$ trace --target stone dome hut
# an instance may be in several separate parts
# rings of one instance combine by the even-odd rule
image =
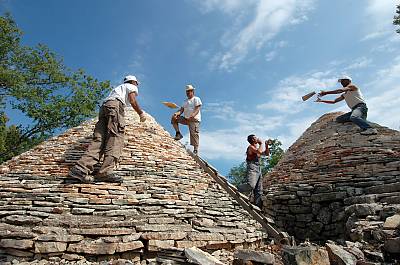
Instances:
[[[264,205],[263,211],[275,220],[276,224],[290,234],[301,240],[307,239],[319,241],[324,241],[328,239],[349,239],[353,241],[367,241],[395,245],[397,249],[392,248],[392,252],[400,251],[399,227],[395,226],[390,228],[384,225],[387,219],[400,211],[400,132],[376,125],[378,135],[364,136],[359,134],[358,127],[351,123],[339,124],[334,120],[340,113],[330,113],[324,115],[311,125],[288,150],[273,171],[264,177]]]
[[[137,114],[127,108],[126,118],[127,122],[125,144],[121,160],[116,172],[124,177],[124,184],[103,183],[87,184],[77,183],[67,177],[68,170],[81,156],[90,142],[96,120],[91,120],[71,129],[0,165],[0,256],[5,257],[9,256],[31,260],[58,256],[67,260],[76,260],[84,257],[90,259],[124,258],[139,262],[164,249],[183,248],[195,246],[205,249],[226,249],[259,244],[266,235],[261,230],[261,226],[207,174],[197,164],[188,154],[184,147],[176,141],[149,115],[147,123],[140,123]]]

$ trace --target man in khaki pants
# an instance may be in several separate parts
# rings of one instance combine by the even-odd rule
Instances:
[[[171,119],[171,123],[176,131],[175,140],[179,140],[183,138],[182,134],[180,132],[179,127],[179,123],[181,124],[188,125],[190,134],[190,143],[194,148],[194,153],[197,154],[199,145],[199,134],[201,118],[201,114],[200,110],[202,103],[199,97],[194,96],[195,90],[194,86],[190,85],[186,85],[186,90],[187,100],[183,104],[183,105],[178,112],[174,113]],[[185,115],[181,116],[182,112]]]
[[[70,168],[69,176],[80,180],[85,183],[90,183],[94,181],[93,176],[88,175],[93,173],[94,165],[98,163],[102,155],[104,155],[104,160],[96,176],[96,180],[101,181],[122,183],[124,179],[113,172],[115,165],[121,154],[124,143],[124,136],[125,118],[124,107],[130,104],[140,117],[140,121],[143,122],[147,119],[139,106],[136,98],[138,94],[138,81],[135,76],[129,75],[124,78],[124,83],[114,88],[109,95],[104,101],[100,109],[98,121],[95,126],[93,140],[87,151],[71,170]]]

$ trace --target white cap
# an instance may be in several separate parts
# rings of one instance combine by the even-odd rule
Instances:
[[[352,82],[352,78],[350,76],[344,75],[338,79],[338,82],[342,81],[340,80],[345,80],[345,79],[350,81],[351,82]]]
[[[195,89],[191,84],[187,84],[189,85],[186,85],[186,91],[192,90],[196,90]]]
[[[125,75],[124,82],[124,83],[128,81],[136,81],[138,84],[139,82],[135,76],[131,75],[127,75],[126,77]]]

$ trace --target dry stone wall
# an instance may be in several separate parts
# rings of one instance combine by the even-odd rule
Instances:
[[[298,239],[324,240],[328,239],[349,238],[356,240],[365,240],[374,239],[373,233],[377,228],[382,229],[386,218],[398,212],[400,207],[400,132],[376,125],[379,135],[367,136],[360,135],[357,127],[351,123],[342,124],[336,123],[335,118],[341,113],[331,113],[323,116],[313,124],[303,134],[288,150],[274,170],[264,178],[265,194],[263,198],[264,206],[264,212],[275,220],[278,225]],[[397,237],[398,231],[392,230],[390,237]]]
[[[228,248],[257,244],[266,236],[259,225],[208,175],[195,162],[180,143],[173,140],[167,132],[149,116],[147,123],[140,123],[136,114],[127,108],[127,123],[125,143],[122,158],[116,171],[125,178],[123,184],[104,183],[86,184],[77,183],[67,178],[68,170],[81,156],[90,142],[95,120],[89,121],[43,143],[35,148],[0,165],[0,256],[10,256],[31,259],[38,259],[58,256],[68,260],[75,260],[84,257],[92,258],[119,257],[139,261],[159,250],[175,247],[182,248],[194,246],[210,249]]]

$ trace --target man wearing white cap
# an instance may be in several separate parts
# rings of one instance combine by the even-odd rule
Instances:
[[[102,155],[104,155],[104,160],[96,176],[96,180],[101,181],[122,183],[124,179],[113,172],[115,165],[121,154],[124,142],[125,113],[124,109],[129,103],[140,117],[140,122],[144,122],[146,118],[136,99],[138,95],[138,87],[139,83],[136,77],[132,75],[129,75],[124,78],[124,83],[114,88],[109,95],[104,101],[100,109],[98,120],[95,126],[92,143],[89,146],[87,151],[70,171],[69,176],[80,180],[85,183],[89,183],[94,181],[94,177],[89,175],[93,173],[94,169],[94,165],[98,163]]]
[[[179,123],[181,124],[188,125],[189,129],[190,137],[190,143],[194,148],[194,153],[197,154],[199,145],[199,135],[201,118],[201,114],[200,110],[202,103],[200,98],[195,96],[194,95],[195,88],[190,84],[186,86],[186,92],[187,98],[178,112],[174,113],[171,119],[171,122],[176,132],[174,140],[179,140],[183,138],[182,134],[180,132],[179,127]]]
[[[344,76],[337,81],[340,82],[343,88],[338,89],[330,91],[322,91],[318,94],[318,98],[316,102],[328,103],[329,104],[334,104],[343,100],[345,100],[351,111],[347,113],[337,117],[336,121],[342,123],[347,122],[352,122],[359,126],[361,130],[360,134],[365,135],[372,135],[377,134],[377,130],[371,127],[371,125],[366,121],[368,109],[366,103],[362,94],[360,90],[357,86],[352,83],[352,78],[348,76]],[[339,97],[334,100],[323,100],[319,98],[329,94],[339,94],[342,93]]]

